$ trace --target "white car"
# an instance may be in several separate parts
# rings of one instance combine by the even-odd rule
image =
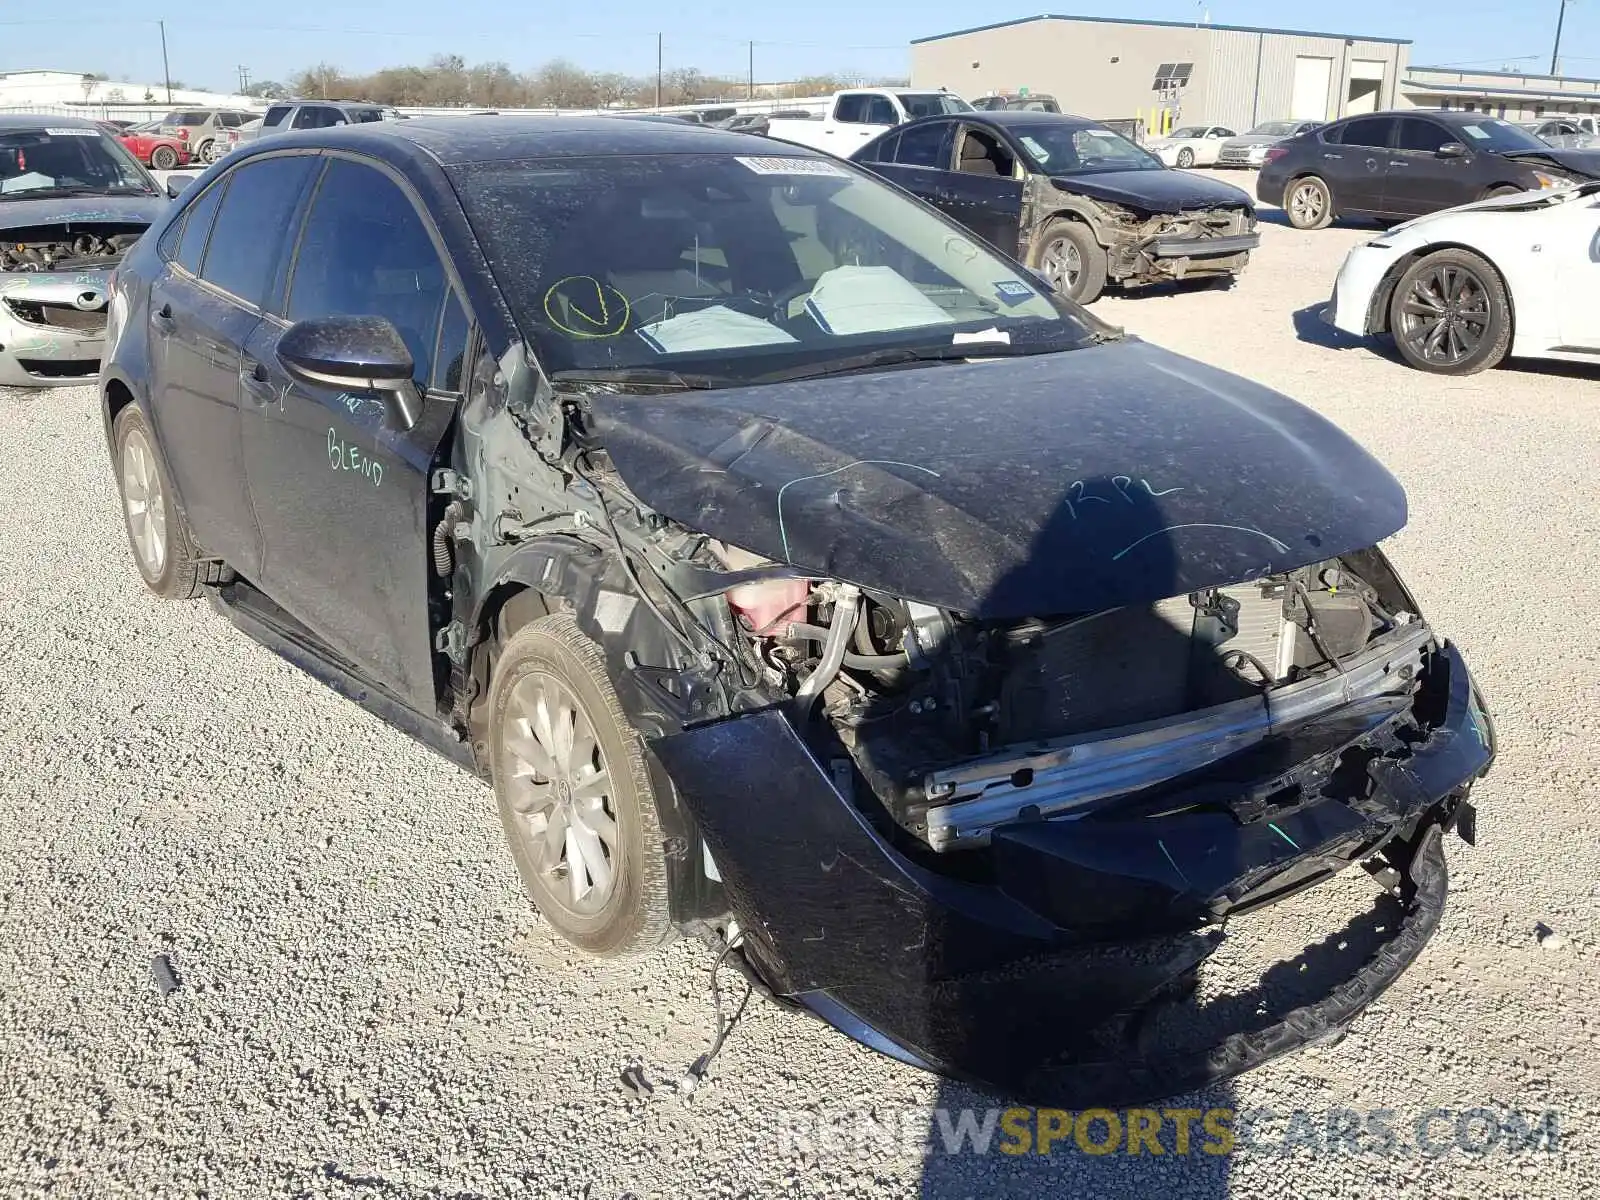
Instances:
[[[1179,128],[1164,138],[1151,139],[1145,147],[1156,154],[1165,165],[1183,168],[1212,165],[1216,162],[1223,140],[1236,136],[1232,129],[1216,125],[1208,126],[1199,125]]]
[[[1590,181],[1556,191],[1535,191],[1496,197],[1428,215],[1396,226],[1348,254],[1323,317],[1341,331],[1361,337],[1389,333],[1406,363],[1429,372],[1462,376],[1491,368],[1508,356],[1600,363],[1600,181]]]

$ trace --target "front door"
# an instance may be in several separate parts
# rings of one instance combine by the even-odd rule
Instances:
[[[430,476],[456,411],[450,392],[458,384],[468,325],[426,223],[403,189],[377,165],[333,157],[310,203],[280,313],[263,320],[246,349],[245,459],[264,545],[263,590],[358,674],[423,714],[438,705],[429,593],[440,586],[431,573],[428,545],[432,524]],[[416,425],[398,428],[384,397],[291,381],[276,357],[277,342],[294,321],[332,315],[379,315],[392,321],[410,348],[424,399]]]
[[[1544,223],[1539,250],[1541,257],[1556,262],[1560,339],[1565,348],[1600,353],[1600,197],[1590,196],[1564,205],[1549,214]]]
[[[1023,175],[1016,152],[994,131],[964,124],[956,137],[955,170],[947,175],[944,194],[936,206],[1006,255],[1017,256],[1023,193]]]
[[[1389,156],[1382,203],[1383,211],[1396,216],[1422,215],[1471,201],[1476,198],[1470,159],[1467,155],[1441,156],[1438,152],[1442,146],[1459,140],[1456,132],[1427,118],[1406,117],[1400,119],[1393,149]]]

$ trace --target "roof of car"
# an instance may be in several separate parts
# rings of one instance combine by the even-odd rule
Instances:
[[[973,123],[984,123],[1008,128],[1049,124],[1067,124],[1080,127],[1097,123],[1092,119],[1074,114],[1032,110],[1001,109],[997,110],[979,110],[949,114],[941,114],[919,119],[929,121],[941,119],[959,119]]]
[[[43,114],[0,114],[0,130],[29,131],[63,127],[99,129],[99,124],[95,121],[84,118]]]
[[[399,122],[377,122],[319,130],[289,131],[257,144],[262,150],[301,147],[339,147],[365,151],[389,159],[430,158],[443,166],[544,157],[678,153],[748,153],[812,158],[823,157],[821,152],[693,123],[618,119],[614,117],[506,116],[465,120],[459,117],[421,117]]]

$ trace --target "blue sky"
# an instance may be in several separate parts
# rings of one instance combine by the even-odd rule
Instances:
[[[1191,21],[1202,11],[1192,0],[1075,0],[1029,7],[947,0],[875,6],[851,0],[802,0],[789,4],[701,3],[682,7],[639,0],[591,0],[579,5],[536,5],[500,0],[343,0],[206,0],[164,10],[160,0],[133,7],[124,0],[71,0],[57,9],[12,3],[0,10],[0,70],[32,68],[103,71],[115,78],[158,81],[162,69],[156,20],[165,17],[173,75],[193,85],[231,89],[242,62],[256,79],[282,79],[296,69],[323,60],[357,72],[453,52],[470,61],[503,60],[519,71],[562,56],[588,67],[644,75],[654,73],[656,31],[665,33],[665,64],[744,76],[748,40],[755,39],[757,79],[769,81],[834,70],[905,73],[908,39],[1044,11]],[[1213,23],[1311,28],[1414,39],[1412,61],[1419,65],[1467,63],[1490,68],[1547,69],[1559,0],[1347,0],[1326,10],[1287,5],[1280,0],[1217,0],[1204,6]],[[1600,0],[1574,0],[1567,12],[1562,64],[1567,74],[1600,76]]]

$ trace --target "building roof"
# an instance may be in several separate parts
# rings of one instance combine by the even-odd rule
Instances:
[[[1441,83],[1407,78],[1399,84],[1403,89],[1428,93],[1443,93],[1468,96],[1522,97],[1545,100],[1593,103],[1600,102],[1600,89],[1585,91],[1509,87],[1492,84]]]
[[[1448,66],[1424,66],[1412,65],[1407,68],[1409,73],[1434,73],[1447,74],[1465,77],[1487,77],[1520,79],[1524,81],[1545,80],[1556,82],[1590,84],[1600,84],[1600,78],[1555,75],[1539,72],[1472,69]]]
[[[1174,21],[1144,20],[1132,18],[1081,16],[1069,14],[1040,14],[913,39],[910,44],[915,45],[1041,21],[1068,21],[1115,25],[1202,29],[1235,32],[1302,37],[1330,38],[1342,40],[1411,45],[1412,39],[1301,30]]]

